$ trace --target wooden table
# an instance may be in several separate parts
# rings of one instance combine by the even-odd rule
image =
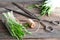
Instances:
[[[51,25],[51,24],[44,22],[46,25],[51,25],[54,28],[54,31],[51,33],[50,32],[46,32],[43,29],[42,25],[41,24],[39,30],[36,33],[32,33],[32,35],[27,35],[24,37],[24,40],[59,40],[60,37],[60,26]],[[17,40],[14,38],[11,37],[11,35],[9,33],[6,28],[5,25],[2,24],[2,22],[0,21],[0,40]],[[44,20],[57,20],[60,21],[60,16],[54,15],[55,13],[57,13],[57,12],[53,12],[54,14],[52,14],[51,16],[47,17],[47,16],[43,16],[43,17],[41,17],[42,20],[44,19]],[[12,4],[7,2],[6,3],[0,3],[1,4],[0,7],[4,5],[4,7],[10,8],[18,11],[21,11],[22,12],[21,10],[20,10],[11,4]],[[25,17],[21,15],[14,13],[14,16],[21,21],[21,23],[23,23],[23,21],[20,20],[27,20],[28,18]],[[38,25],[39,23],[35,21],[36,24],[36,27],[34,29],[28,29],[29,31],[34,32],[38,28]],[[38,12],[39,13],[37,10],[39,9],[33,9],[28,11],[32,11],[32,13],[35,13],[37,16],[39,16]],[[18,3],[19,5],[26,7],[28,4],[25,3],[24,5]],[[2,11],[5,10],[3,8],[0,8],[0,11]],[[2,15],[1,12],[0,15]],[[0,19],[1,19],[1,16],[0,16]],[[59,14],[60,12],[58,12]],[[25,21],[24,21],[25,22]]]

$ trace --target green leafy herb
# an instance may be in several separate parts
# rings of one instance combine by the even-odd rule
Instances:
[[[48,0],[43,0],[45,1],[41,4],[43,5],[35,4],[33,5],[34,7],[31,6],[32,8],[38,8],[40,11],[40,15],[42,16],[46,15],[50,15],[52,11],[52,9],[53,9],[51,5],[52,5],[50,1]],[[29,6],[29,7],[30,7],[30,6]]]
[[[18,40],[22,40],[22,39],[25,35],[27,33],[31,33],[27,31],[25,27],[21,24],[17,22],[13,14],[13,12],[6,12],[8,13],[3,13],[2,17],[3,16],[2,22],[3,21],[4,22],[8,30],[12,36],[17,38]]]

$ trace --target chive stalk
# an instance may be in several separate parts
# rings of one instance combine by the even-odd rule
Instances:
[[[17,40],[22,40],[22,39],[25,35],[27,33],[31,33],[29,32],[28,32],[24,26],[16,21],[16,18],[14,16],[12,10],[11,12],[3,13],[2,18],[3,24],[4,22],[8,30],[13,37],[17,38]]]

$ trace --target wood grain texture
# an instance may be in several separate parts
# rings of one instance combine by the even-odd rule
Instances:
[[[44,1],[42,0],[0,0],[0,2],[26,2],[37,1]]]
[[[48,26],[48,25],[51,25],[54,28],[54,31],[52,33],[46,32],[43,30],[43,26],[41,24],[39,29],[38,32],[35,33],[32,33],[32,35],[27,35],[24,37],[24,40],[59,40],[60,37],[60,26],[56,26],[45,22],[44,23]],[[0,40],[17,40],[14,38],[11,37],[11,35],[9,33],[6,28],[5,25],[3,25],[3,23],[0,21]],[[57,20],[60,21],[60,16],[57,16],[52,14],[51,16],[48,17],[47,16],[45,16],[41,18],[43,20],[44,18],[45,20]],[[14,16],[21,21],[21,23],[24,23],[26,19],[27,20],[28,18],[24,17],[24,16],[14,13]],[[14,6],[10,2],[8,6],[7,3],[3,4],[3,6],[7,7],[6,7],[14,10],[23,12]],[[35,15],[39,16],[39,14],[38,14],[39,12],[36,9],[33,9],[28,11],[31,11],[32,13],[35,13]],[[30,28],[28,29],[29,31],[34,32],[38,27],[39,23],[35,21],[35,22],[37,26],[35,27],[35,29],[30,29]],[[24,4],[24,5],[18,3],[20,5],[25,7],[30,4]],[[2,14],[0,13],[0,20],[1,20],[1,16]],[[0,8],[0,11],[3,11],[3,9]],[[21,21],[21,20],[24,20],[24,22]],[[55,12],[56,14],[57,12]],[[1,5],[0,5],[1,6]],[[27,9],[28,10],[28,9]],[[34,19],[33,20],[34,20]]]

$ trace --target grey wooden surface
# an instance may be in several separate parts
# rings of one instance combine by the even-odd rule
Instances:
[[[40,25],[39,31],[35,33],[32,33],[32,35],[27,35],[24,37],[24,40],[40,40],[41,39],[41,40],[48,40],[48,39],[51,40],[50,38],[58,38],[58,40],[59,40],[60,37],[60,26],[55,26],[55,25],[52,25],[44,22],[46,25],[51,25],[54,28],[54,31],[52,33],[46,32],[43,29],[42,25]],[[16,39],[11,37],[11,35],[9,34],[9,32],[7,31],[6,27],[2,24],[2,22],[0,21],[0,40],[8,40],[9,39],[9,40],[15,40]],[[48,17],[47,16],[45,16],[40,19],[45,19],[45,20],[57,20],[60,21],[60,16],[52,15]],[[21,11],[10,3],[7,4],[7,3],[0,3],[5,6],[5,7],[10,8],[15,10]],[[27,20],[27,18],[21,15],[14,13],[14,15],[16,18],[20,20]],[[32,11],[32,13],[35,13],[38,16],[39,15],[37,9],[33,9],[28,11]],[[38,28],[38,25],[39,23],[36,22],[37,26],[34,29],[28,29],[29,31],[34,32]],[[19,5],[26,7],[27,5],[29,5],[29,4],[24,4],[24,5],[22,5],[22,4],[18,3]],[[4,9],[0,8],[0,11],[4,10]],[[52,39],[52,40],[57,40],[57,39]],[[1,16],[0,16],[0,20],[1,20]],[[57,11],[55,13],[58,13]],[[0,13],[0,15],[2,14]],[[0,5],[1,6],[1,5]],[[60,12],[59,12],[60,13]]]
[[[0,0],[0,2],[25,2],[36,1],[44,1],[42,0]]]

